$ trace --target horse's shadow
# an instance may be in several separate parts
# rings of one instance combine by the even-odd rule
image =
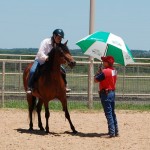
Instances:
[[[31,130],[18,128],[19,129],[15,129],[16,131],[22,134],[24,133],[27,134],[33,134],[43,136],[50,134],[49,135],[57,136],[61,136],[63,134],[67,134],[72,136],[87,137],[91,138],[92,137],[107,137],[105,136],[109,134],[107,133],[87,133],[79,132],[75,134],[72,132],[66,131],[63,133],[57,133],[53,132],[47,133],[44,131],[33,129],[35,130]]]
[[[60,136],[60,134],[53,132],[47,133],[44,131],[39,130],[35,129],[34,130],[24,129],[19,128],[14,130],[16,130],[16,131],[22,134],[25,134],[23,133],[28,134],[32,134],[44,136],[49,134],[52,135],[56,136]]]

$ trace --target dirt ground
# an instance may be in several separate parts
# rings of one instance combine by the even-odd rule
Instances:
[[[120,133],[120,137],[112,138],[108,138],[107,132],[107,125],[105,117],[102,111],[92,111],[87,112],[75,111],[71,111],[70,113],[72,121],[79,133],[75,135],[72,134],[67,120],[65,120],[64,114],[62,111],[58,112],[51,111],[51,114],[49,122],[50,126],[50,130],[51,134],[46,134],[38,129],[37,124],[37,117],[35,114],[34,123],[34,131],[28,131],[28,114],[27,110],[9,109],[0,109],[0,150],[150,150],[150,112],[121,111],[116,111],[117,115],[119,124]],[[45,126],[44,112],[42,112],[42,117],[43,125]]]

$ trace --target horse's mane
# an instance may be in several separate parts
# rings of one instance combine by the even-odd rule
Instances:
[[[56,48],[52,48],[50,52],[48,54],[48,61],[45,62],[44,67],[45,69],[43,70],[50,71],[52,67],[54,64],[54,60],[56,52]]]
[[[48,61],[46,61],[41,67],[43,68],[42,71],[43,69],[42,73],[44,71],[48,72],[52,70],[53,65],[55,65],[54,59],[56,54],[59,50],[60,49],[62,49],[64,51],[70,52],[69,51],[68,47],[64,44],[60,43],[59,45],[54,46],[51,50],[47,55],[48,55]]]

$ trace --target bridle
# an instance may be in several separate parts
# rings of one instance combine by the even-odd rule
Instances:
[[[65,59],[66,63],[66,65],[71,65],[72,61],[71,63],[70,59],[66,56],[65,51],[68,51],[68,53],[70,53],[69,50],[66,48],[67,49],[63,48],[65,49],[61,48],[64,46],[65,48],[65,46],[66,45],[62,44],[55,47],[55,49],[60,53],[61,57],[63,57]]]

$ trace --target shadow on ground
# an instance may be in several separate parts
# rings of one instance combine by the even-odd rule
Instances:
[[[42,136],[47,135],[60,136],[66,134],[74,136],[85,137],[90,137],[88,138],[95,137],[107,137],[108,133],[87,133],[79,132],[75,134],[72,132],[66,131],[63,133],[57,133],[53,132],[47,133],[45,131],[35,130],[37,129],[33,130],[32,130],[17,128],[19,129],[15,129],[16,131],[22,134],[30,134],[41,135]]]

